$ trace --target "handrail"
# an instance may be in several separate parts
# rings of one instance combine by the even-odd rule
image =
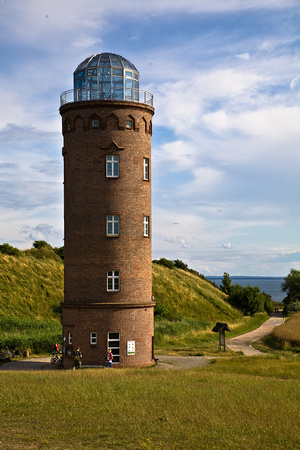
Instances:
[[[153,106],[153,95],[146,91],[138,89],[129,88],[115,88],[108,92],[101,91],[98,89],[89,89],[81,88],[68,90],[63,92],[60,96],[60,107],[68,103],[79,102],[84,101],[103,100],[124,101],[135,102]]]

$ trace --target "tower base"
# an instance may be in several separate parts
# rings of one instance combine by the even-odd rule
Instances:
[[[79,346],[82,353],[82,365],[105,366],[105,356],[109,347],[114,355],[113,367],[130,367],[135,368],[154,365],[153,333],[154,325],[154,303],[142,305],[130,304],[94,304],[71,305],[63,304],[63,313],[62,317],[64,348],[63,347],[64,367],[69,368],[73,366],[73,353]]]

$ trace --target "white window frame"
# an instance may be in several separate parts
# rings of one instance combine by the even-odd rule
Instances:
[[[117,364],[121,362],[120,342],[120,332],[114,331],[116,332],[108,332],[107,339],[108,344],[107,347],[111,349],[113,354],[113,364]],[[114,334],[118,334],[118,338],[114,338],[110,337]]]
[[[71,345],[72,345],[72,334],[70,331],[68,334],[68,344]]]
[[[119,176],[119,155],[107,155],[106,158],[106,177],[109,178],[118,178]],[[111,165],[111,170],[109,170],[109,168]],[[111,175],[110,173],[111,171]]]
[[[115,292],[120,290],[120,271],[116,270],[109,270],[111,271],[107,271],[107,291],[111,292]]]
[[[107,217],[106,226],[106,230],[107,236],[119,236],[120,224],[120,220],[119,215],[108,215]]]
[[[143,179],[149,181],[150,168],[149,159],[144,157],[143,160]]]
[[[148,216],[144,216],[144,223],[143,221],[144,227],[144,237],[149,237],[150,233],[150,217]]]
[[[90,344],[92,345],[96,345],[97,343],[97,333],[95,332],[90,332]]]

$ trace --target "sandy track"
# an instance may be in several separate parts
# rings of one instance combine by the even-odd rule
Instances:
[[[265,354],[255,349],[251,345],[251,343],[271,333],[276,326],[281,325],[284,321],[284,316],[279,312],[277,313],[272,313],[271,317],[257,329],[245,334],[236,337],[231,339],[227,339],[226,342],[227,347],[233,351],[238,352],[243,352],[247,356],[263,355]]]

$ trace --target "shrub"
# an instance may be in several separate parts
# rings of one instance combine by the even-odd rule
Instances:
[[[167,258],[162,258],[159,260],[153,260],[153,263],[164,266],[170,269],[173,269],[174,267],[174,265],[172,261],[165,259]]]
[[[0,245],[0,251],[1,253],[13,256],[19,256],[23,253],[20,250],[12,246],[7,243],[3,243],[5,244]]]

